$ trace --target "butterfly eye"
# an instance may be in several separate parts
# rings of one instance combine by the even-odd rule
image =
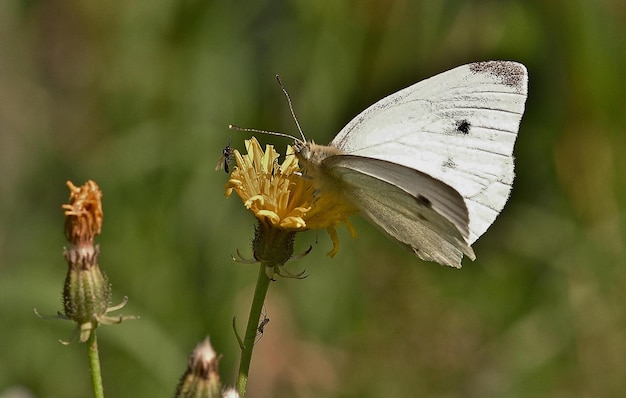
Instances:
[[[302,159],[308,160],[311,156],[311,152],[309,146],[303,141],[298,140],[294,141],[294,150],[297,156]]]

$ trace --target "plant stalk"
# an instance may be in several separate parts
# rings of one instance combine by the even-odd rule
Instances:
[[[262,262],[260,266],[257,282],[246,328],[245,336],[243,342],[244,344],[242,349],[237,382],[237,388],[240,398],[245,397],[250,365],[255,341],[256,340],[258,325],[266,295],[269,287],[270,280],[265,272],[266,266],[272,266],[266,262]]]
[[[97,340],[96,334],[96,330],[93,330],[90,335],[89,339],[88,348],[88,353],[91,377],[94,393],[95,398],[104,398],[103,386],[101,373]]]

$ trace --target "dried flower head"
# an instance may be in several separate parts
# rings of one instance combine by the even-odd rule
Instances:
[[[71,181],[67,181],[67,185],[70,190],[70,194],[69,203],[62,206],[65,211],[66,218],[65,225],[65,232],[67,240],[75,245],[81,242],[93,242],[96,235],[100,234],[103,217],[102,205],[101,201],[102,197],[102,192],[94,181],[90,180],[80,187],[76,187]]]
[[[119,323],[127,319],[137,319],[133,316],[112,316],[106,315],[123,307],[127,301],[126,297],[120,305],[110,307],[111,288],[106,276],[101,270],[98,262],[99,246],[94,243],[95,236],[100,234],[103,220],[102,200],[102,192],[96,183],[90,180],[80,187],[76,187],[71,181],[66,182],[70,192],[69,203],[61,206],[65,211],[65,234],[70,246],[65,248],[64,255],[68,263],[68,271],[64,282],[63,295],[64,313],[59,313],[55,318],[71,320],[77,324],[76,332],[81,342],[87,341],[93,331],[101,324]]]

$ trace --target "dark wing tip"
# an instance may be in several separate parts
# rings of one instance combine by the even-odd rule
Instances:
[[[527,91],[527,69],[523,64],[512,61],[485,61],[483,62],[478,62],[467,65],[473,73],[487,73],[495,77],[502,83],[515,89],[521,94],[525,94]]]

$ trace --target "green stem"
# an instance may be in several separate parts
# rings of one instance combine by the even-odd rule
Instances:
[[[260,266],[257,282],[246,328],[244,343],[241,354],[240,364],[237,383],[237,389],[241,398],[245,397],[249,371],[254,345],[257,334],[258,325],[266,295],[270,281],[266,274],[265,269],[268,263],[263,262]]]
[[[100,367],[99,355],[97,342],[96,331],[92,330],[89,338],[88,351],[89,362],[92,382],[94,393],[95,398],[104,398],[102,379]]]

